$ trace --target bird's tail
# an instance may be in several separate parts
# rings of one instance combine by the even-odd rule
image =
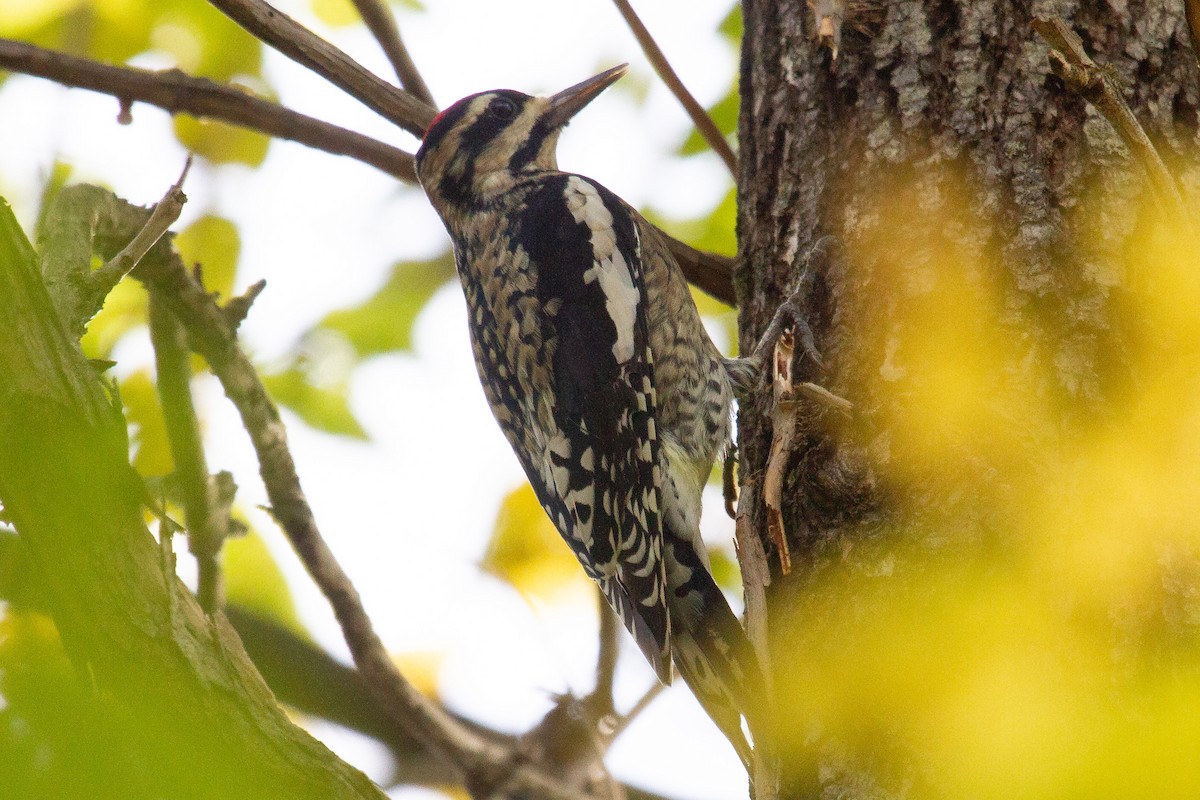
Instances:
[[[745,717],[752,736],[759,744],[767,734],[768,702],[764,678],[752,647],[742,627],[690,540],[668,536],[666,551],[672,625],[672,650],[676,668],[706,711],[729,740],[749,770],[751,749],[743,732],[741,718]]]

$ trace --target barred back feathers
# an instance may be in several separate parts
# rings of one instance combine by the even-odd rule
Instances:
[[[753,728],[763,693],[760,671],[744,633],[711,576],[699,529],[701,493],[717,453],[729,438],[732,387],[720,354],[705,332],[684,277],[659,234],[637,212],[595,181],[558,170],[555,150],[559,134],[571,117],[626,71],[623,65],[545,99],[507,90],[485,92],[460,100],[433,121],[416,156],[420,181],[451,236],[468,309],[471,346],[487,400],[545,510],[588,575],[598,583],[662,682],[670,683],[672,662],[746,763],[750,752],[739,722],[744,713]]]

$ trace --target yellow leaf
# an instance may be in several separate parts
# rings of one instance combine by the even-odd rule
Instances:
[[[311,5],[313,11],[322,22],[333,27],[342,27],[358,23],[362,19],[349,0],[312,0]]]
[[[7,37],[18,37],[35,30],[60,17],[82,4],[83,0],[5,0],[0,6],[0,35]]]
[[[245,535],[228,539],[223,548],[223,570],[228,601],[272,619],[303,635],[307,633],[297,614],[291,593],[284,576],[267,546],[257,532],[251,531]]]
[[[166,476],[175,470],[166,431],[165,423],[156,387],[147,370],[142,370],[131,375],[120,384],[120,393],[128,421],[134,429],[131,435],[131,440],[135,447],[133,466],[144,476]]]
[[[271,138],[250,130],[211,120],[199,120],[181,115],[174,118],[174,130],[179,141],[187,149],[215,163],[242,163],[252,166],[259,166],[265,158]]]
[[[236,225],[227,219],[213,215],[207,215],[198,219],[175,237],[174,243],[187,265],[201,264],[204,287],[209,291],[218,293],[225,300],[232,296],[238,260],[240,253],[240,238]]]
[[[145,324],[147,317],[147,292],[140,282],[127,278],[119,282],[105,299],[103,308],[88,323],[86,332],[81,341],[82,350],[89,358],[108,359],[116,344],[128,332]]]
[[[578,562],[539,504],[531,487],[526,484],[507,495],[500,507],[489,548],[483,562],[484,569],[511,584],[528,599],[547,601],[562,600],[566,594],[574,594],[587,587],[587,581]]]
[[[398,654],[393,654],[392,659],[401,673],[419,692],[428,697],[435,699],[439,698],[438,687],[438,681],[444,658],[442,653],[434,651],[409,651]]]

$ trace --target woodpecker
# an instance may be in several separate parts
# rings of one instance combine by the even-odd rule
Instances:
[[[545,510],[589,577],[596,581],[662,682],[671,683],[671,662],[747,765],[751,751],[740,725],[743,714],[753,735],[763,698],[762,674],[745,634],[712,577],[700,532],[701,494],[717,454],[729,440],[733,386],[725,361],[706,333],[681,270],[658,231],[616,195],[589,178],[558,170],[556,152],[558,136],[574,115],[628,70],[622,64],[547,98],[506,90],[485,91],[459,100],[432,121],[415,158],[419,180],[453,241],[458,274],[466,297],[473,354],[487,400]]]

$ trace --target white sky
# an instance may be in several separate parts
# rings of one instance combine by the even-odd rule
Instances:
[[[444,650],[440,689],[447,702],[494,725],[518,732],[537,721],[548,707],[550,693],[591,688],[596,643],[594,615],[587,602],[535,612],[511,590],[478,570],[500,499],[525,479],[486,407],[470,357],[461,292],[452,285],[437,294],[417,323],[414,355],[378,358],[356,371],[352,386],[353,408],[373,439],[360,444],[316,433],[288,414],[289,434],[302,480],[323,532],[362,595],[380,633],[393,652]],[[443,106],[468,93],[501,86],[536,93],[550,93],[624,60],[632,64],[631,86],[650,84],[649,102],[638,107],[627,89],[609,90],[577,118],[561,141],[560,165],[599,180],[635,205],[650,205],[679,218],[710,211],[730,185],[730,178],[712,154],[684,160],[670,156],[690,127],[678,105],[654,77],[610,2],[427,0],[424,14],[399,10],[402,31],[435,96]],[[185,188],[191,199],[179,227],[209,211],[235,219],[243,236],[238,289],[264,277],[269,283],[242,328],[246,347],[263,361],[279,357],[326,311],[369,297],[398,259],[429,257],[447,247],[443,228],[420,192],[356,162],[276,141],[261,169],[197,167]],[[133,203],[152,204],[176,178],[184,158],[163,112],[136,105],[133,126],[116,125],[117,104],[110,98],[15,76],[0,91],[0,190],[30,230],[38,193],[57,156],[75,166],[74,180],[102,181]],[[744,777],[733,752],[681,685],[660,697],[612,749],[608,763],[618,777],[682,798],[745,798]],[[642,1],[639,12],[693,93],[706,105],[721,97],[736,72],[736,55],[714,31],[732,0]],[[283,57],[268,52],[265,70],[282,101],[295,109],[413,148],[412,139]],[[247,510],[266,502],[250,447],[233,410],[212,378],[198,385],[211,470],[230,469],[239,479],[239,506]],[[288,576],[303,619],[323,646],[346,655],[333,617],[268,517],[250,511]],[[328,31],[296,0],[279,7],[330,37],[362,63],[388,78],[392,74],[367,32],[358,28]],[[345,757],[382,780],[383,755],[370,741],[324,724],[315,730]],[[651,684],[652,674],[634,647],[625,648],[617,685],[618,704],[629,705]],[[147,339],[132,335],[117,353],[123,373],[152,362]],[[728,541],[732,531],[715,494],[706,498],[705,531],[714,541]],[[153,53],[137,62],[147,66],[171,66]],[[401,789],[395,797],[423,797],[435,793]]]

